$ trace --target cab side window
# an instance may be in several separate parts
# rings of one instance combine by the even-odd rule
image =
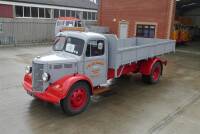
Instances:
[[[100,56],[104,55],[105,51],[105,44],[103,40],[100,40],[96,41],[91,41],[87,44],[86,57],[89,57]]]

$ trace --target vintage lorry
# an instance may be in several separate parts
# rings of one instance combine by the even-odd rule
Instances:
[[[81,32],[85,31],[85,26],[84,24],[80,19],[72,17],[59,17],[56,22],[55,29],[55,34],[56,36],[59,32],[70,31],[83,31]]]
[[[55,104],[59,104],[68,115],[75,115],[81,113],[87,108],[92,96],[100,90],[103,90],[102,85],[106,84],[108,80],[120,77],[120,76],[132,73],[142,73],[142,80],[147,83],[157,83],[162,75],[163,67],[167,62],[160,59],[158,56],[175,51],[175,41],[165,39],[135,38],[118,39],[116,35],[110,34],[103,34],[88,32],[79,32],[62,32],[57,35],[53,46],[53,50],[51,54],[45,56],[37,57],[32,61],[32,67],[28,66],[26,68],[26,73],[24,77],[23,85],[28,94],[45,101]]]
[[[78,18],[70,17],[59,17],[56,22],[55,29],[55,37],[59,32],[72,31],[76,31],[87,32],[104,33],[109,33],[109,29],[108,27],[96,26],[95,23],[93,25],[92,23],[89,25],[84,21]]]

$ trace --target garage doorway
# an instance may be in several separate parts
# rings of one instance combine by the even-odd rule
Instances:
[[[119,37],[120,39],[124,39],[128,38],[128,22],[126,21],[121,21],[119,24]]]

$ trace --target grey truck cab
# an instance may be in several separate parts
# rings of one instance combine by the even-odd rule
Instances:
[[[106,82],[107,78],[107,45],[105,37],[101,34],[87,32],[62,32],[57,35],[55,41],[53,45],[53,52],[50,54],[45,56],[34,58],[32,67],[33,71],[33,89],[35,90],[44,91],[48,87],[50,83],[53,83],[59,79],[67,75],[80,74],[85,74],[92,82],[94,87]],[[95,63],[95,66],[91,65]]]

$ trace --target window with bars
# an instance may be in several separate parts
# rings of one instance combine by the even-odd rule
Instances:
[[[30,7],[24,7],[24,17],[31,17],[30,14]]]
[[[3,25],[4,24],[0,23],[0,33],[3,33]]]
[[[93,12],[92,15],[92,20],[96,20],[96,13]]]
[[[51,9],[47,8],[45,10],[45,17],[47,18],[51,18]]]
[[[60,17],[65,17],[65,10],[60,10]]]
[[[71,15],[72,17],[76,17],[76,12],[75,11],[71,11]]]
[[[136,35],[138,37],[151,38],[155,38],[155,34],[156,26],[154,25],[149,25],[137,24]]]
[[[76,11],[76,18],[79,18],[80,20],[81,16],[81,12],[80,11]]]
[[[54,9],[54,18],[59,18],[59,10],[58,9]]]
[[[38,17],[38,8],[36,7],[32,7],[31,10],[31,16],[34,17]]]
[[[96,20],[97,18],[97,13],[95,12],[81,11],[69,10],[59,9],[43,8],[36,7],[20,6],[15,6],[15,13],[16,17],[34,18],[51,18],[68,17],[74,17],[79,18],[85,20]]]
[[[71,11],[70,10],[66,10],[66,17],[70,17],[71,15]]]
[[[23,17],[24,16],[23,13],[23,7],[21,6],[15,6],[15,9],[16,17]]]
[[[89,19],[87,17],[87,12],[84,11],[83,14],[83,19],[85,20]]]
[[[15,6],[15,16],[18,17],[23,17],[27,18],[25,17],[34,18],[50,18],[52,17],[51,14],[52,9],[48,8],[41,8],[35,7],[19,6]]]
[[[92,13],[90,12],[88,12],[88,20],[92,20]]]
[[[44,8],[39,8],[39,16],[40,18],[44,18],[45,16],[45,12]]]

